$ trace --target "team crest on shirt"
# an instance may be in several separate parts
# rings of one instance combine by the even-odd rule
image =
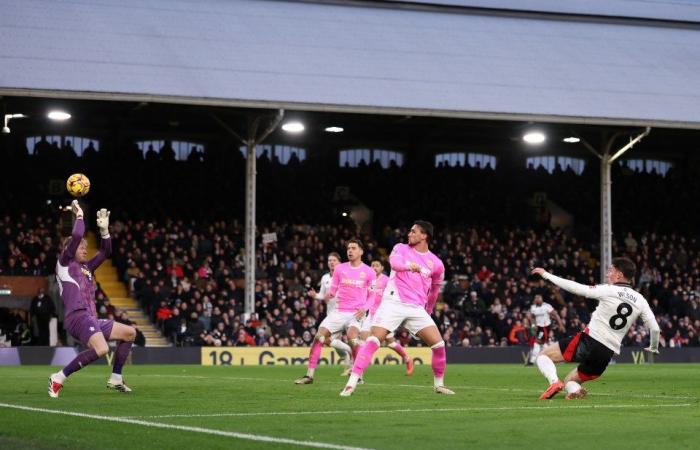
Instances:
[[[89,270],[84,267],[81,267],[81,271],[88,279],[88,280],[92,281],[92,274]]]
[[[427,259],[426,264],[428,267],[428,268],[432,270],[434,264],[432,260],[428,260]]]
[[[365,278],[367,274],[364,272],[360,272],[359,276],[362,278]]]

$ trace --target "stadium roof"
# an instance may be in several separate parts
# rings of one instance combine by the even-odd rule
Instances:
[[[700,3],[692,0],[608,0],[604,1],[584,0],[433,0],[384,0],[398,4],[423,4],[462,7],[475,9],[483,9],[495,11],[530,12],[534,13],[565,14],[604,18],[632,18],[684,22],[700,22]]]
[[[258,0],[223,1],[129,0],[28,0],[18,1],[0,0],[0,95],[44,96],[146,101],[345,112],[383,113],[472,118],[700,128],[700,15],[696,6],[690,3],[625,1],[594,2],[590,14],[581,14],[582,1],[547,12],[554,3],[543,0],[520,2],[501,0],[484,9],[484,3],[453,0],[418,2],[301,2]],[[635,5],[638,18],[620,17],[625,5]]]

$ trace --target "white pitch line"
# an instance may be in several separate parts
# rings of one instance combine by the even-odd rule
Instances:
[[[682,404],[653,404],[655,405],[641,404],[605,405],[579,405],[557,406],[526,406],[504,407],[478,407],[444,408],[406,409],[376,410],[341,410],[309,411],[287,412],[266,412],[232,413],[190,414],[155,415],[151,416],[130,416],[130,417],[153,418],[186,418],[209,417],[224,417],[271,416],[284,416],[349,414],[380,414],[403,413],[438,412],[495,412],[529,410],[547,411],[547,410],[580,409],[603,409],[652,408],[680,408],[693,406],[687,402]]]
[[[75,412],[32,407],[4,403],[0,403],[0,408],[4,408],[35,412],[45,413],[69,416],[98,420],[131,424],[154,428],[170,429],[228,437],[239,439],[280,444],[285,444],[308,447],[338,450],[371,450],[365,448],[332,444],[312,441],[305,441],[252,434],[197,427],[145,421],[131,418],[99,415]]]
[[[218,377],[191,375],[176,375],[154,374],[147,376],[169,378],[190,378],[220,380],[224,379],[231,380],[283,383],[292,383],[292,380],[280,379],[265,379],[249,377]],[[699,397],[687,396],[675,396],[648,394],[606,393],[597,392],[589,394],[595,396],[606,396],[628,398],[660,399],[681,400],[697,400]],[[455,388],[507,392],[519,392],[537,394],[541,394],[542,390],[536,390],[517,388],[502,388],[468,385],[455,385],[449,384],[449,388]],[[392,384],[365,382],[366,386],[394,387],[399,388],[433,389],[433,385]],[[315,380],[313,384],[338,384],[339,386],[343,383],[337,383],[322,381],[320,382]]]

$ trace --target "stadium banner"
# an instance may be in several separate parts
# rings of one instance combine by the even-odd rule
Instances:
[[[177,347],[155,348],[133,348],[127,364],[183,364],[206,365],[303,365],[307,363],[309,349],[304,347]],[[0,347],[0,365],[41,365],[64,366],[74,358],[82,349],[78,347],[50,347],[28,346],[26,347]],[[447,364],[491,364],[496,363],[525,364],[529,349],[525,347],[486,348],[476,348],[447,347]],[[622,348],[622,354],[614,357],[612,363],[652,364],[657,363],[700,363],[700,348],[687,347],[678,349],[661,349],[661,355],[652,355],[639,348]],[[425,347],[406,347],[407,352],[417,364],[431,364],[432,351]],[[397,354],[387,348],[381,348],[375,356],[374,364],[386,365],[401,364]],[[341,361],[336,352],[324,347],[320,364],[338,365]],[[94,364],[112,364],[115,350],[110,347],[110,352],[103,358],[98,359]]]
[[[306,365],[308,361],[309,347],[201,347],[201,364],[206,366],[215,365],[256,366],[294,365]],[[375,355],[373,364],[384,365],[402,365],[401,359],[393,350],[386,348],[380,348]],[[408,348],[407,352],[416,364],[431,364],[432,358],[432,352],[430,348]],[[341,359],[333,349],[323,348],[319,365],[336,365],[340,364]]]
[[[473,348],[447,347],[447,358],[448,364],[461,363],[483,364],[502,363],[511,364],[516,363],[527,364],[529,352],[529,347],[517,347],[485,347]],[[641,348],[633,347],[626,347],[621,349],[621,354],[613,357],[611,364],[622,363],[644,364],[657,362],[662,363],[695,363],[700,362],[700,347],[691,347],[667,349],[661,349],[661,353],[657,355],[646,352]]]

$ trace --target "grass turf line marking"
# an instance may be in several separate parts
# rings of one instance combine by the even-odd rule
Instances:
[[[404,409],[378,410],[350,410],[279,412],[224,413],[198,414],[179,414],[144,416],[128,416],[130,417],[153,418],[186,418],[209,417],[268,416],[288,416],[309,415],[332,414],[378,414],[401,413],[434,412],[495,412],[529,410],[541,410],[539,411],[570,409],[615,409],[638,408],[680,408],[693,406],[690,404],[685,403],[683,404],[658,404],[654,405],[636,404],[610,405],[581,405],[559,406],[531,406],[509,407],[480,407],[446,408]]]
[[[279,379],[269,378],[265,379],[249,377],[229,377],[227,376],[219,377],[192,375],[185,375],[153,374],[148,377],[177,378],[190,378],[220,380],[224,379],[246,381],[285,383],[292,383],[293,380]],[[647,394],[609,393],[602,393],[596,392],[588,394],[595,396],[610,396],[632,398],[657,399],[690,400],[698,400],[698,397],[688,396],[674,396]],[[541,394],[543,390],[534,390],[518,388],[501,388],[467,385],[454,385],[450,384],[449,387],[456,388],[481,390],[507,392],[519,392],[537,394]],[[365,386],[371,386],[424,389],[428,388],[433,389],[433,385],[390,384],[365,382]],[[328,381],[320,381],[313,380],[315,384],[340,384]]]
[[[75,412],[32,407],[4,403],[0,403],[0,408],[4,408],[77,417],[98,420],[131,424],[154,428],[171,429],[183,431],[215,435],[253,441],[294,445],[298,446],[338,450],[371,450],[365,448],[332,444],[312,441],[304,441],[261,435],[226,431],[222,430],[154,422],[150,422],[136,419],[112,416],[106,416]]]

